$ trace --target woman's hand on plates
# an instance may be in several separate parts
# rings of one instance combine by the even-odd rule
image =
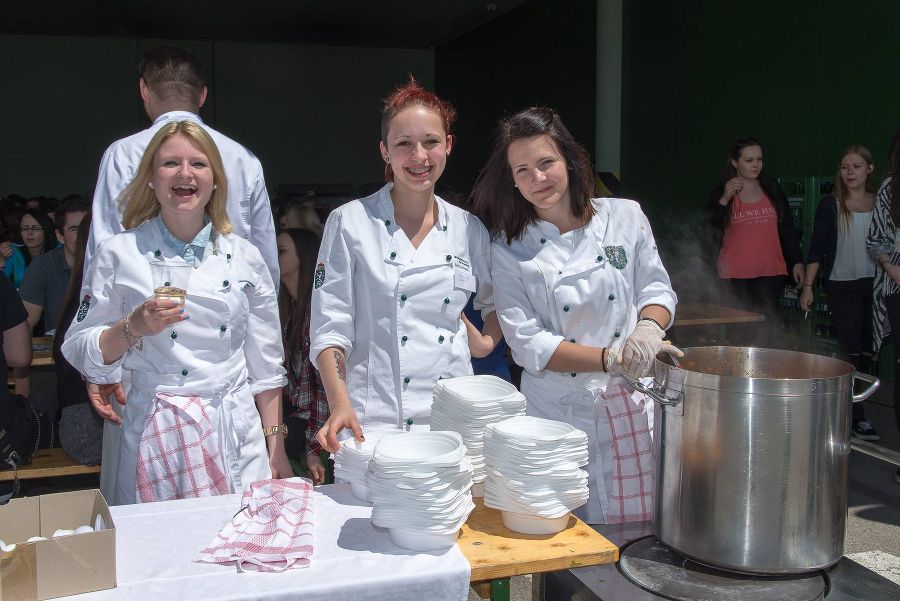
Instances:
[[[176,300],[166,299],[150,299],[141,305],[131,314],[129,327],[134,336],[154,336],[172,325],[188,319],[188,315],[184,314],[184,306]]]
[[[325,467],[318,453],[307,453],[306,458],[309,475],[314,484],[323,484],[325,477]]]
[[[330,415],[316,435],[317,442],[326,450],[331,453],[337,452],[340,446],[337,437],[341,430],[348,427],[352,432],[354,437],[359,443],[365,440],[355,411],[349,403],[345,403],[338,407],[332,408]]]

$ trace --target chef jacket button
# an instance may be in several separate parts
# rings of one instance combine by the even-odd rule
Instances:
[[[170,338],[174,340],[175,339],[177,338],[177,333],[176,331],[172,331],[170,335]]]
[[[570,340],[571,343],[575,343],[577,341],[573,338],[571,339]]]
[[[611,301],[615,299],[615,295],[612,293],[611,292],[608,296],[608,301],[609,299]]]
[[[601,262],[603,261],[603,257],[600,255],[599,254],[596,258],[596,262]]]
[[[540,241],[541,244],[545,244],[546,242],[546,238],[541,238]]]
[[[221,325],[219,329],[220,329],[221,332],[226,332],[227,328],[227,326],[223,324],[224,325]]]
[[[577,373],[576,372],[572,372],[570,373],[571,377],[576,377],[577,375]]]
[[[445,225],[442,226],[442,231],[447,231],[447,226]]]
[[[226,254],[226,258],[227,260],[231,260],[232,256],[231,254]]]
[[[405,385],[410,383],[410,377],[404,377],[403,381]]]
[[[452,258],[452,256],[448,254],[445,258],[447,262],[450,262]]]
[[[568,312],[570,309],[569,305],[565,305],[563,308],[564,313],[565,312]]]
[[[404,294],[401,294],[400,299],[402,301],[406,301],[408,297]]]
[[[445,296],[444,302],[443,300],[444,304],[448,304],[450,303],[450,299],[446,297]]]
[[[407,342],[408,338],[406,335],[403,335],[401,338],[401,342]]]
[[[446,338],[442,335],[439,335],[438,340],[439,343],[443,343],[445,339]]]
[[[184,369],[181,371],[181,375],[183,376],[187,376],[188,374],[188,370]]]
[[[153,254],[154,254],[155,257],[159,257],[161,255],[161,251],[157,249],[158,250],[155,250]]]
[[[391,252],[390,255],[390,259],[395,259],[397,254],[396,252]]]
[[[391,220],[384,220],[384,224],[387,226],[390,226],[391,224]]]
[[[620,333],[618,330],[614,332],[614,337],[616,337],[616,338],[620,337]]]
[[[559,270],[558,273],[558,275],[562,275],[563,271],[562,273],[562,270]]]
[[[167,287],[171,285],[169,281],[165,281],[163,285]]]
[[[227,280],[225,280],[222,282],[222,286],[225,287],[229,286],[229,281]]]

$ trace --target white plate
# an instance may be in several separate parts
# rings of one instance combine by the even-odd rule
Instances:
[[[501,511],[501,517],[504,524],[508,529],[524,534],[539,535],[543,535],[554,534],[562,531],[568,526],[570,515],[569,513],[557,518],[545,518],[521,514],[508,511]]]
[[[452,547],[455,543],[458,536],[458,532],[451,534],[430,534],[422,532],[395,529],[391,528],[388,531],[392,541],[399,547],[413,551],[422,552],[446,549]]]

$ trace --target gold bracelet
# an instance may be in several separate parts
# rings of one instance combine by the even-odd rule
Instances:
[[[283,434],[285,440],[288,436],[288,428],[286,424],[282,423],[283,424],[263,427],[264,438],[278,433]]]
[[[143,351],[143,334],[136,337],[130,332],[130,321],[133,311],[125,317],[123,324],[123,336],[128,346],[129,350],[134,347],[136,347],[138,351]]]

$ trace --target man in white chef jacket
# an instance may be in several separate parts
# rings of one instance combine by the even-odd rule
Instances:
[[[165,124],[172,121],[194,121],[201,125],[213,139],[222,157],[228,188],[227,212],[234,234],[250,241],[261,253],[276,285],[280,280],[273,216],[261,164],[254,154],[237,142],[204,124],[198,113],[208,96],[199,60],[191,53],[177,47],[157,47],[145,51],[140,67],[140,92],[146,113],[153,123],[149,128],[115,142],[109,146],[102,157],[92,206],[93,218],[84,263],[87,274],[91,258],[99,243],[124,230],[117,198],[133,178],[146,148],[155,133]],[[95,408],[105,417],[103,465],[107,468],[104,473],[115,473],[117,458],[109,450],[108,442],[115,442],[121,434],[121,428],[108,420],[116,420],[117,403],[108,403],[108,395],[114,395],[124,403],[125,392],[112,386],[99,387],[88,384],[88,394]],[[117,504],[111,483],[101,478],[101,488],[110,504]]]

